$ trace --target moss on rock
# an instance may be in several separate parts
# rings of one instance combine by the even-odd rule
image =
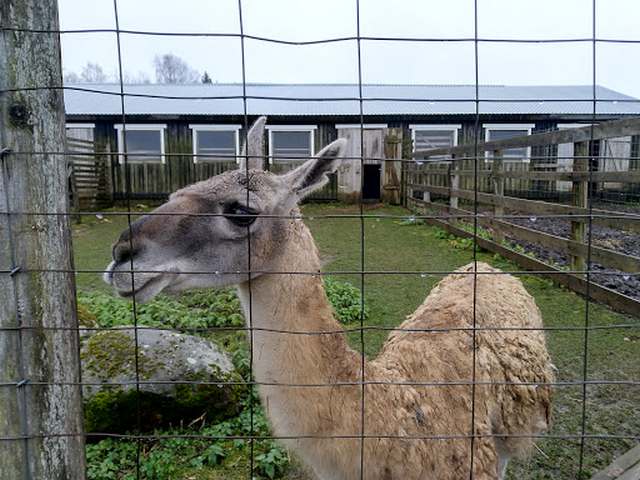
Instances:
[[[123,332],[115,331],[104,331],[92,335],[87,341],[81,352],[81,359],[86,370],[99,379],[105,381],[119,377],[135,377],[136,357],[135,341],[131,336]],[[140,380],[148,380],[161,367],[159,362],[148,357],[143,350],[138,349],[138,372]]]
[[[83,367],[83,379],[89,384],[84,387],[85,397],[85,427],[88,432],[104,432],[121,433],[137,429],[139,416],[141,431],[152,431],[158,428],[186,425],[198,419],[209,422],[217,422],[238,414],[241,404],[241,399],[247,395],[247,387],[243,385],[241,376],[233,368],[232,362],[214,343],[198,337],[153,329],[139,329],[137,337],[139,344],[136,350],[134,330],[128,329],[104,331],[83,338],[81,356]],[[138,356],[138,378],[141,383],[136,388],[136,351]]]
[[[246,397],[248,390],[247,385],[202,383],[175,385],[175,395],[169,396],[146,391],[126,390],[114,388],[100,391],[84,403],[85,429],[88,433],[102,432],[109,433],[123,433],[135,431],[139,427],[141,432],[149,432],[156,429],[183,426],[199,420],[209,423],[216,423],[238,415],[241,409],[241,399]],[[242,382],[236,373],[222,375],[220,382]],[[186,381],[205,381],[206,375],[196,375]]]
[[[77,314],[78,324],[83,327],[94,328],[98,327],[98,324],[96,315],[90,311],[90,310],[86,305],[82,303],[77,303]]]

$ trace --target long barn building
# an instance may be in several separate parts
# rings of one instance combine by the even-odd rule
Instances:
[[[250,123],[259,115],[268,115],[264,167],[279,172],[291,168],[336,138],[343,137],[349,140],[348,158],[319,198],[353,200],[362,195],[365,199],[398,201],[401,162],[384,161],[411,157],[412,149],[444,147],[474,141],[477,108],[479,113],[481,140],[494,140],[555,129],[570,128],[623,117],[640,115],[640,100],[600,86],[594,90],[590,85],[560,86],[480,86],[477,99],[474,85],[363,85],[361,104],[357,84],[247,84],[245,94],[241,84],[173,85],[124,85],[124,113],[121,101],[120,84],[82,84],[66,86],[65,95],[68,135],[71,146],[90,148],[96,154],[89,163],[85,154],[77,177],[93,172],[101,178],[90,181],[87,188],[98,189],[87,197],[109,203],[124,198],[161,199],[180,187],[236,167],[246,115]],[[622,170],[639,169],[640,143],[636,136],[598,142],[592,146],[593,155],[607,157],[596,168],[600,170]],[[514,149],[503,152],[506,162],[527,164],[529,169],[562,170],[572,162],[573,145],[533,149]],[[558,181],[554,188],[560,191],[571,187]],[[130,174],[125,176],[124,152]],[[360,137],[362,123],[365,138]]]

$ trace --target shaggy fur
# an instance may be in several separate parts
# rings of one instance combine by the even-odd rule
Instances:
[[[473,332],[468,330],[473,324],[473,274],[451,274],[441,281],[417,310],[400,327],[408,329],[435,329],[430,332],[393,332],[377,358],[365,364],[366,385],[364,431],[367,438],[364,443],[364,479],[422,479],[455,480],[469,478],[471,459],[471,429]],[[260,328],[297,331],[334,332],[342,330],[332,313],[319,276],[263,275],[252,282],[254,341],[254,374],[258,382],[300,384],[340,384],[344,385],[303,387],[262,386],[259,390],[277,436],[359,436],[361,429],[361,386],[348,384],[361,381],[360,355],[349,348],[342,333],[300,335],[266,332]],[[509,383],[552,383],[552,369],[541,330],[477,330],[476,371],[474,441],[474,478],[478,480],[501,478],[508,457],[526,455],[534,443],[531,437],[545,431],[549,427],[550,387]],[[537,328],[543,326],[539,310],[518,279],[506,274],[477,275],[477,329],[488,327]],[[286,440],[322,480],[359,478],[360,440],[330,438]],[[320,265],[317,250],[306,226],[300,221],[292,221],[280,261],[279,271],[319,271]],[[242,303],[248,311],[248,285],[239,286]],[[449,385],[383,385],[374,382],[417,383],[445,383]],[[483,263],[477,263],[480,272],[500,272]],[[473,272],[472,263],[457,271]]]

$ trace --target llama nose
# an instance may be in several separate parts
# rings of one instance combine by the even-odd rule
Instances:
[[[131,261],[135,253],[131,247],[130,242],[126,241],[125,242],[121,242],[114,246],[112,253],[112,257],[115,263],[118,264]]]

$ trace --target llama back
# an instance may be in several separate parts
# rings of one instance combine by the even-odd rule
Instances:
[[[524,288],[520,280],[478,261],[475,294],[475,341],[476,351],[475,373],[473,364],[474,286],[473,264],[466,265],[442,280],[432,291],[420,307],[401,325],[399,329],[414,329],[419,331],[396,331],[391,335],[380,356],[381,362],[395,364],[407,381],[430,382],[452,381],[469,382],[474,378],[480,384],[476,386],[476,427],[479,432],[496,439],[496,447],[509,456],[525,456],[532,446],[534,438],[526,435],[535,435],[547,430],[550,422],[550,384],[554,380],[553,369],[547,352],[541,314],[534,300]],[[470,396],[468,391],[462,396]]]
[[[477,262],[476,301],[476,326],[480,328],[485,327],[517,327],[538,328],[542,326],[541,315],[533,299],[524,288],[520,280],[483,262]],[[474,280],[474,265],[471,263],[460,268],[440,281],[432,290],[421,306],[403,323],[401,327],[412,328],[437,328],[441,326],[446,328],[469,327],[473,326]]]

